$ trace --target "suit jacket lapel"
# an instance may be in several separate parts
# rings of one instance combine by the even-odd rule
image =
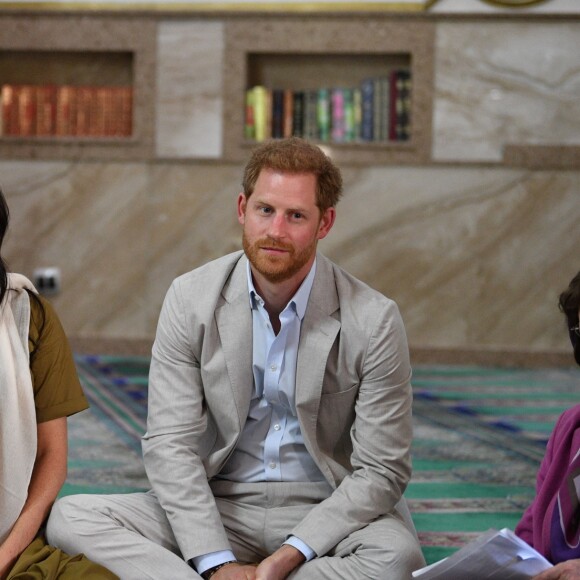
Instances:
[[[296,380],[296,406],[304,437],[310,452],[315,452],[308,442],[315,440],[317,420],[321,394],[328,356],[341,326],[340,321],[332,316],[339,308],[338,297],[331,263],[322,255],[318,253],[316,274],[305,316],[302,322],[300,343],[299,347]]]
[[[252,318],[249,300],[246,271],[246,258],[242,257],[236,265],[228,282],[224,287],[222,294],[224,302],[216,311],[215,315],[231,387],[232,401],[235,406],[239,417],[240,429],[244,426],[248,414],[253,385],[252,362]],[[224,390],[224,404],[228,404],[229,393]]]

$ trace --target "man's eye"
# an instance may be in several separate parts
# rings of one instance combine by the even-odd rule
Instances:
[[[271,208],[261,206],[263,207],[259,207],[258,210],[260,213],[267,214],[271,213]]]
[[[301,219],[303,216],[304,215],[298,212],[296,212],[292,214],[294,219]]]

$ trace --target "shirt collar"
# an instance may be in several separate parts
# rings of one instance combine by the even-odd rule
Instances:
[[[296,313],[300,320],[302,320],[305,314],[310,293],[313,285],[316,269],[316,258],[308,274],[299,288],[289,302],[286,308],[291,304],[294,308]],[[250,307],[252,309],[256,307],[259,300],[263,305],[263,299],[260,297],[253,284],[251,269],[249,259],[247,262],[247,273]]]

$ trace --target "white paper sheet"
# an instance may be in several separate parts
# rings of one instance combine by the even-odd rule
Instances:
[[[492,529],[468,544],[447,558],[414,572],[412,577],[422,580],[498,580],[526,580],[553,566],[544,557],[517,536],[507,528],[498,531]]]

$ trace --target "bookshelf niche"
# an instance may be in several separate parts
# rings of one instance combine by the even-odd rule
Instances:
[[[235,159],[246,158],[249,149],[264,139],[297,134],[325,146],[336,160],[356,164],[424,162],[430,158],[431,138],[431,100],[433,76],[433,30],[431,24],[423,21],[367,22],[364,18],[355,22],[335,21],[325,22],[295,19],[287,22],[257,21],[252,23],[228,23],[226,58],[226,94],[230,96],[225,103],[224,145],[226,156]],[[341,42],[341,38],[349,38],[348,46]],[[259,35],[252,34],[253,30],[261,30]],[[396,94],[395,87],[403,90]]]
[[[411,67],[409,55],[392,55],[387,59],[377,55],[286,55],[248,54],[249,76],[245,107],[245,139],[259,142],[269,138],[277,138],[295,135],[324,144],[332,145],[362,143],[373,144],[408,141],[410,137]]]
[[[0,128],[0,137],[10,139],[36,138],[41,139],[127,139],[133,136],[133,54],[129,52],[68,51],[61,54],[57,51],[3,51],[0,55],[0,94],[2,113]]]
[[[138,159],[152,156],[154,138],[155,50],[155,23],[120,19],[88,19],[77,16],[48,17],[39,15],[35,17],[12,17],[12,26],[5,24],[0,33],[0,154],[5,158],[55,158]]]

